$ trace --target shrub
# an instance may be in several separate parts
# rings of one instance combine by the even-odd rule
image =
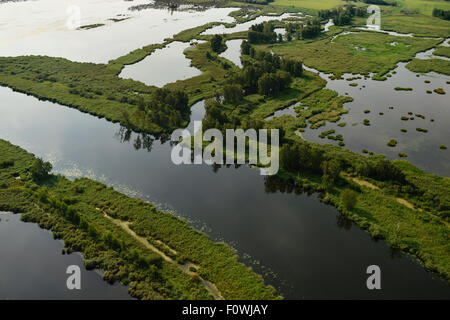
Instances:
[[[390,147],[395,147],[397,144],[397,140],[393,139],[392,139],[386,144]]]
[[[356,204],[357,202],[357,193],[354,191],[350,189],[346,189],[342,191],[341,196],[341,200],[343,205],[346,210],[352,210]]]
[[[6,160],[4,161],[0,161],[0,169],[3,169],[14,166],[14,161],[10,160]]]
[[[52,170],[52,166],[50,162],[45,162],[40,158],[36,158],[30,170],[33,180],[38,181],[40,181],[48,177],[51,170]]]
[[[214,35],[211,39],[210,41],[211,49],[216,53],[221,51],[222,49],[222,36],[218,35]]]

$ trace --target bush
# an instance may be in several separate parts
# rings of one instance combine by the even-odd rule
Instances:
[[[341,196],[341,200],[343,205],[346,210],[352,210],[356,204],[357,202],[357,193],[354,191],[350,189],[346,189],[342,191]]]
[[[229,84],[224,86],[224,97],[225,103],[234,104],[236,104],[243,100],[243,90],[241,85],[237,84]]]
[[[214,35],[211,39],[210,41],[211,49],[215,52],[217,53],[221,51],[222,49],[222,36],[218,35]]]
[[[397,144],[397,140],[393,139],[392,139],[386,144],[390,147],[395,147]]]
[[[6,160],[4,161],[0,161],[0,169],[3,169],[14,166],[14,161],[10,160]]]
[[[52,165],[48,162],[44,162],[41,158],[36,158],[30,170],[30,172],[34,181],[40,181],[47,178],[52,169]]]

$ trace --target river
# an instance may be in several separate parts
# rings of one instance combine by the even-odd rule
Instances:
[[[213,240],[226,242],[236,249],[242,261],[264,276],[266,282],[275,286],[282,295],[289,299],[402,298],[450,298],[450,290],[446,282],[427,272],[417,263],[408,257],[394,252],[382,241],[373,241],[368,234],[339,216],[336,209],[320,202],[316,195],[297,194],[288,188],[260,175],[259,171],[246,166],[214,167],[203,165],[174,165],[170,159],[171,145],[149,135],[137,134],[105,120],[54,103],[44,102],[0,86],[0,137],[52,162],[55,172],[70,178],[87,177],[101,181],[129,195],[154,202],[161,208],[187,219],[194,226],[210,235]],[[132,18],[119,22],[106,22],[108,18],[118,16],[126,7],[113,0],[103,0],[97,3],[114,5],[100,16],[87,15],[82,24],[104,22],[105,26],[93,29],[57,32],[62,22],[55,25],[36,18],[39,8],[34,2],[29,5],[34,18],[17,29],[0,28],[0,36],[13,35],[6,46],[0,46],[0,55],[42,54],[61,56],[78,61],[105,62],[146,44],[160,42],[165,38],[184,29],[212,21],[232,22],[227,15],[232,9],[209,9],[205,11],[175,13],[147,10],[127,12]],[[62,243],[51,239],[50,233],[34,225],[21,222],[13,215],[7,223],[2,217],[0,227],[9,230],[7,239],[15,239],[11,233],[30,236],[28,242],[16,240],[0,242],[2,279],[19,279],[27,268],[13,268],[13,256],[23,252],[35,258],[36,268],[29,274],[39,278],[29,293],[15,289],[16,281],[0,281],[0,298],[33,298],[40,292],[47,292],[43,297],[72,298],[62,291],[65,285],[67,263],[82,264],[80,255],[61,256]],[[84,298],[124,298],[125,287],[118,285],[110,290],[105,290],[100,276],[93,271],[82,275],[87,280]],[[366,288],[366,268],[372,264],[380,265],[382,273],[382,290],[371,291]],[[14,11],[27,4],[17,3],[2,7],[0,17],[15,23]],[[191,120],[199,120],[204,116],[203,101],[192,107]],[[231,51],[225,54],[238,65],[238,54]],[[154,28],[143,37],[132,29],[150,30],[153,22]],[[53,272],[44,272],[47,261],[54,266]],[[93,4],[86,12],[100,12]],[[351,136],[345,135],[345,142],[351,146]],[[240,49],[237,40],[229,48]],[[55,0],[42,0],[47,6]],[[119,34],[124,42],[113,40]],[[349,96],[356,94],[348,87]],[[439,123],[439,114],[433,115]],[[156,20],[147,19],[154,14]],[[31,250],[37,245],[41,250]],[[167,21],[166,27],[158,27]],[[50,30],[42,29],[47,24]],[[49,47],[49,41],[56,44]]]
[[[178,215],[186,218],[196,227],[206,232],[215,240],[223,240],[237,249],[242,260],[264,275],[267,282],[272,284],[287,298],[436,298],[449,297],[449,289],[446,283],[429,274],[418,264],[409,258],[395,253],[382,241],[373,241],[367,233],[340,218],[338,212],[332,207],[319,202],[316,195],[272,192],[258,171],[245,166],[214,169],[206,165],[173,165],[170,159],[170,144],[125,130],[120,126],[75,110],[18,93],[6,88],[0,88],[0,137],[20,146],[52,162],[56,172],[71,178],[85,176],[102,181],[130,195],[154,202]],[[383,290],[370,292],[366,287],[366,267],[372,264],[380,265],[383,276]],[[192,120],[199,120],[203,115],[203,103],[199,102],[193,107]]]

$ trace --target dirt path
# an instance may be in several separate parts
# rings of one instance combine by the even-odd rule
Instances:
[[[343,176],[347,179],[351,179],[354,182],[361,186],[367,187],[371,189],[377,190],[381,190],[380,188],[373,184],[367,181],[355,177]],[[419,208],[415,208],[415,206],[411,203],[403,198],[395,197],[394,199],[399,203],[409,208],[414,210],[423,211],[423,210]]]
[[[198,275],[199,280],[208,292],[217,300],[225,300],[217,288],[215,284],[204,279],[197,274],[197,273],[190,270],[192,268],[198,269],[200,267],[190,262],[183,264],[177,262],[160,250],[147,241],[149,240],[136,234],[129,226],[129,222],[127,222],[112,218],[105,213],[102,214],[106,215],[104,216],[120,227],[147,248],[153,251],[161,256],[165,261],[176,265],[182,269],[182,271],[191,276]],[[171,248],[164,243],[158,240],[159,244],[160,243],[170,251],[176,254],[176,251]]]

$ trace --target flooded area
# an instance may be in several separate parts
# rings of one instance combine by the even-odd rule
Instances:
[[[136,0],[132,1],[112,0],[87,1],[79,0],[40,0],[34,1],[0,3],[0,21],[4,22],[0,27],[0,56],[43,55],[66,58],[73,61],[83,62],[104,63],[124,55],[136,49],[150,44],[159,43],[186,29],[191,28],[215,21],[230,23],[235,20],[227,14],[237,9],[231,8],[212,8],[200,11],[194,9],[175,11],[145,7],[141,10],[129,10],[130,7],[142,4],[149,4],[149,0]],[[91,26],[90,28],[78,29],[78,27]]]
[[[450,176],[450,155],[448,151],[440,149],[441,145],[448,144],[450,116],[448,98],[450,77],[433,73],[419,76],[405,68],[406,63],[399,63],[396,69],[389,73],[389,77],[384,81],[376,81],[367,77],[347,74],[343,74],[343,79],[330,80],[329,75],[320,73],[321,77],[328,81],[326,88],[336,91],[341,95],[352,97],[354,101],[344,105],[350,112],[341,116],[341,120],[336,123],[327,122],[325,126],[315,129],[306,129],[302,136],[309,141],[324,142],[338,144],[334,141],[321,139],[318,134],[334,128],[336,134],[343,134],[345,147],[360,153],[364,148],[370,152],[386,154],[389,159],[399,159],[398,153],[402,152],[408,154],[406,159],[426,171],[445,176]],[[389,147],[386,143],[395,138],[398,142],[396,147]],[[409,87],[412,91],[395,91],[395,87]],[[433,92],[437,88],[442,88],[448,93],[443,95]],[[363,125],[364,119],[370,120],[370,125]],[[418,132],[417,128],[427,129],[427,132]],[[340,127],[338,123],[345,123],[345,127]],[[401,118],[407,116],[407,121]],[[406,128],[406,133],[400,130]],[[350,83],[357,84],[350,87]]]
[[[286,18],[292,17],[296,17],[299,15],[297,14],[286,13],[278,16],[276,15],[260,16],[253,20],[243,23],[237,24],[236,26],[229,28],[223,25],[218,25],[204,31],[201,35],[224,34],[229,34],[237,32],[246,31],[253,25],[269,21],[282,20]]]
[[[71,179],[85,177],[100,181],[128,195],[153,202],[161,209],[187,219],[192,226],[208,234],[214,241],[224,241],[236,249],[241,261],[259,273],[287,299],[299,299],[450,298],[450,286],[409,257],[390,249],[384,241],[373,241],[369,234],[342,217],[335,208],[320,202],[316,194],[303,194],[273,177],[262,177],[258,170],[245,166],[174,165],[171,159],[171,146],[166,137],[158,139],[148,134],[136,133],[119,125],[70,108],[15,92],[8,88],[0,87],[0,138],[19,146],[53,164],[54,171]],[[35,54],[63,57],[76,61],[103,63],[151,43],[158,43],[180,31],[215,21],[230,23],[235,20],[227,15],[233,8],[190,9],[178,11],[148,7],[148,1],[99,0],[88,4],[81,0],[42,0],[0,4],[0,36],[0,56],[14,56]],[[450,172],[450,157],[448,151],[438,149],[450,134],[448,104],[448,96],[432,92],[436,88],[443,88],[450,94],[449,77],[433,73],[418,76],[405,68],[405,63],[400,63],[385,81],[375,81],[365,77],[354,79],[355,75],[344,75],[344,79],[330,80],[329,75],[320,73],[328,82],[326,87],[355,99],[344,106],[351,112],[341,117],[342,127],[335,123],[328,123],[316,130],[307,129],[302,136],[309,141],[326,142],[317,136],[323,131],[333,129],[344,137],[345,147],[358,152],[363,149],[397,159],[399,152],[405,152],[409,161],[428,171],[448,176]],[[1,213],[0,218],[0,298],[9,299],[53,298],[60,299],[129,299],[126,286],[109,286],[97,272],[84,270],[81,255],[62,255],[63,242],[53,240],[50,232],[40,229],[36,224],[20,222],[20,215]],[[119,75],[159,87],[171,82],[201,74],[183,54],[190,43],[173,42],[135,64],[126,66]],[[293,14],[263,16],[231,28],[220,25],[207,30],[203,34],[227,34],[246,30],[255,23],[286,18]],[[66,289],[66,267],[72,264],[81,265],[84,290],[74,294]],[[69,30],[66,25],[66,10],[71,4],[81,7],[81,25],[105,24],[94,28]],[[366,267],[374,264],[379,265],[383,273],[382,290],[368,290],[366,286]],[[241,67],[240,48],[242,40],[227,40],[227,50],[220,55]],[[191,108],[191,121],[187,128],[193,130],[193,120],[201,120],[205,115],[204,101],[200,101]],[[296,104],[274,113],[269,118],[287,114],[295,117]],[[398,145],[392,149],[385,144],[391,139],[398,139]],[[413,91],[395,91],[394,87],[411,87]],[[363,125],[364,118],[370,120],[370,126]],[[418,132],[416,128],[426,128],[428,132]],[[140,9],[129,10],[132,5]]]
[[[56,172],[71,178],[84,176],[104,182],[127,194],[154,202],[160,207],[188,219],[193,226],[207,233],[215,240],[225,241],[237,249],[242,260],[264,276],[267,282],[274,285],[286,298],[296,299],[307,298],[438,298],[449,297],[450,290],[446,283],[428,273],[418,264],[409,258],[391,251],[383,241],[372,241],[369,234],[341,218],[335,208],[321,203],[315,195],[297,194],[287,187],[275,180],[265,178],[256,170],[246,166],[214,167],[203,165],[174,165],[170,159],[171,148],[168,142],[163,143],[149,135],[137,134],[106,121],[72,109],[14,92],[7,88],[0,88],[1,103],[0,108],[0,136],[52,162]],[[383,271],[383,289],[376,292],[367,290],[365,283],[367,265],[379,264]],[[204,116],[203,101],[194,106],[191,120],[199,120]]]
[[[242,63],[240,58],[241,56],[241,45],[243,40],[241,39],[235,39],[237,40],[232,40],[226,41],[227,50],[220,54],[220,56],[229,60],[239,67],[240,68],[242,68]]]
[[[127,78],[142,82],[148,85],[162,87],[168,83],[186,79],[200,75],[202,72],[196,68],[191,66],[191,60],[186,57],[183,52],[189,49],[190,45],[189,43],[177,42],[172,42],[162,49],[158,49],[150,55],[143,59],[143,60],[132,65],[126,65],[118,76],[122,78]],[[170,64],[166,62],[170,60]]]

